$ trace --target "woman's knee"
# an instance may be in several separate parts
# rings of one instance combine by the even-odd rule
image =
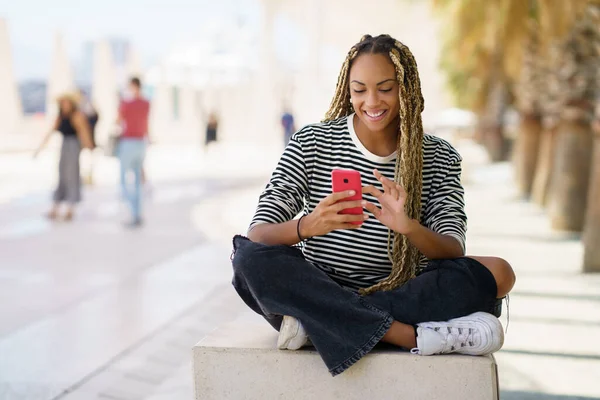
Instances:
[[[507,261],[501,258],[497,257],[469,256],[468,257],[476,260],[486,267],[493,275],[497,286],[497,297],[499,298],[503,297],[511,291],[516,281],[516,276],[512,267]]]
[[[242,236],[236,236],[233,240],[233,251],[231,257],[234,273],[244,275],[256,269],[256,265],[260,263],[259,245]]]
[[[281,246],[270,246],[254,242],[242,236],[236,236],[233,241],[233,251],[231,259],[235,275],[240,275],[248,279],[256,276],[261,281],[270,281],[275,279],[279,279],[286,260],[282,260],[286,254],[286,249]]]

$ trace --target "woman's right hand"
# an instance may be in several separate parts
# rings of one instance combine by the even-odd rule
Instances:
[[[361,225],[351,223],[359,221],[362,222],[369,218],[367,214],[356,215],[344,214],[339,214],[339,212],[345,209],[358,207],[362,208],[362,200],[350,201],[340,201],[354,195],[354,191],[342,191],[344,192],[333,193],[323,199],[312,212],[302,219],[301,224],[299,228],[302,238],[307,238],[325,235],[333,230],[344,229],[359,229]]]

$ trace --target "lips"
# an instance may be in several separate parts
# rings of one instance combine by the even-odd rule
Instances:
[[[363,111],[363,112],[367,119],[373,122],[376,122],[384,118],[387,112],[387,110],[377,110],[365,111],[367,110]]]

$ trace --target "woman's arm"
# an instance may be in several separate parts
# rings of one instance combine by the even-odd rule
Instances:
[[[33,155],[33,158],[36,158],[39,154],[46,146],[52,135],[55,133],[59,126],[60,122],[60,118],[61,117],[57,116],[52,128],[46,133],[37,149],[36,150]]]
[[[93,145],[91,131],[87,119],[83,113],[77,111],[72,117],[72,123],[76,131],[79,140],[83,148],[93,149]]]
[[[248,233],[248,238],[252,241],[269,245],[286,245],[291,246],[300,242],[302,240],[298,236],[297,227],[298,229],[298,220],[291,220],[289,221],[275,224],[271,223],[265,223],[254,226]]]
[[[298,140],[293,140],[283,153],[273,173],[269,182],[259,198],[258,205],[248,231],[248,238],[253,241],[271,245],[292,245],[301,241],[297,236],[296,228],[298,221],[292,219],[302,211],[308,191],[308,179],[302,146]]]
[[[409,230],[404,234],[409,240],[423,255],[429,259],[457,258],[464,256],[464,251],[460,242],[455,237],[441,234],[423,226],[416,220],[412,220]]]
[[[361,201],[342,201],[345,199],[354,195],[353,191],[345,191],[330,194],[319,202],[319,203],[311,213],[297,220],[293,220],[277,224],[264,224],[256,225],[250,232],[248,236],[253,241],[271,245],[286,245],[290,246],[296,244],[301,241],[312,237],[325,235],[334,230],[343,229],[357,229],[361,227],[353,222],[362,222],[368,218],[367,214],[355,215],[347,215],[339,214],[342,210],[361,206]]]
[[[361,201],[348,202],[340,200],[351,197],[354,193],[344,192],[333,193],[321,200],[314,210],[304,217],[298,220],[292,219],[302,211],[305,200],[309,192],[309,176],[310,164],[307,168],[301,140],[298,136],[293,136],[286,148],[267,186],[260,197],[256,211],[248,232],[249,240],[269,245],[293,245],[314,236],[320,236],[336,229],[356,229],[361,226],[351,223],[366,220],[364,215],[344,215],[338,213],[345,208],[360,207]]]

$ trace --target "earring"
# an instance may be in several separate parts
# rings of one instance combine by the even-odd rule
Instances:
[[[352,103],[352,99],[350,98],[349,102]]]

